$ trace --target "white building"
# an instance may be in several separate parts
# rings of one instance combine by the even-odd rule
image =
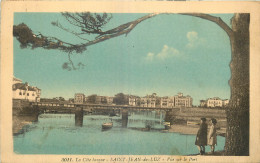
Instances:
[[[168,108],[169,106],[169,99],[166,95],[165,97],[160,98],[160,106],[163,108]]]
[[[132,106],[137,106],[138,97],[136,96],[130,95],[129,98],[129,105]]]
[[[207,107],[222,107],[223,105],[223,104],[222,100],[218,97],[213,97],[215,98],[211,98],[207,99]]]
[[[140,100],[140,106],[143,107],[156,107],[156,99],[157,97],[155,93],[151,94],[153,95],[148,95],[144,97],[143,96]]]
[[[75,93],[74,99],[74,103],[79,104],[83,104],[85,101],[85,95],[82,93]]]
[[[176,96],[174,96],[175,103],[174,106],[177,107],[192,107],[192,106],[193,98],[192,100],[191,96],[187,95],[188,96],[183,96],[183,93],[178,93],[178,95]]]
[[[13,94],[13,99],[27,100],[31,102],[38,102],[40,101],[41,89],[38,88],[33,86],[28,86],[30,85],[26,82],[27,83],[22,83],[22,80],[18,79],[14,77],[13,80],[13,84],[12,88]]]
[[[225,99],[223,100],[218,97],[212,97],[214,98],[209,98],[206,100],[200,100],[200,107],[224,107],[228,105],[229,104],[229,100],[227,99]]]
[[[107,100],[107,104],[112,104],[113,102],[114,97],[107,96],[106,98]]]

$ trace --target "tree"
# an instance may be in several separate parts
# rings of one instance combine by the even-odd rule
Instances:
[[[65,101],[65,98],[61,97],[57,98],[60,100],[58,101]]]
[[[230,63],[231,77],[229,84],[231,88],[231,97],[229,105],[227,109],[227,129],[225,151],[225,155],[249,155],[249,32],[250,14],[242,13],[235,13],[232,19],[232,27],[230,27],[218,17],[206,14],[196,13],[181,13],[184,15],[192,16],[204,19],[213,22],[225,31],[229,37],[231,47],[232,59]],[[62,67],[65,69],[76,69],[70,58],[70,54],[73,52],[80,53],[85,50],[89,46],[116,37],[129,34],[138,24],[159,14],[160,13],[153,13],[139,18],[135,20],[121,25],[117,27],[103,32],[102,28],[108,23],[112,16],[105,14],[77,13],[62,13],[65,18],[72,24],[79,28],[80,33],[65,28],[58,22],[53,22],[52,24],[79,37],[83,35],[90,34],[96,35],[96,38],[92,40],[85,40],[85,42],[76,45],[64,42],[57,38],[47,37],[40,34],[40,37],[34,33],[32,31],[27,25],[21,24],[13,27],[13,34],[21,44],[21,47],[30,47],[35,48],[40,47],[46,49],[57,49],[68,52],[69,61]],[[124,94],[116,94],[114,101],[119,104],[123,104],[125,102],[123,97]]]
[[[113,104],[114,103],[118,105],[128,105],[128,96],[122,93],[117,93],[119,94],[116,94],[113,100]]]

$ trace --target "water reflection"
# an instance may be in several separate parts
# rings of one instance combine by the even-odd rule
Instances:
[[[127,127],[128,121],[128,110],[122,110],[122,114],[121,112],[122,116],[121,114],[122,118],[122,127],[125,128]]]
[[[120,113],[113,116],[111,116],[111,113],[106,115],[96,115],[98,114],[92,115],[86,115],[84,125],[90,126],[90,124],[95,126],[98,122],[100,126],[101,125],[105,123],[113,122],[113,129],[114,127],[118,128],[119,127],[133,129],[142,129],[146,131],[148,131],[152,129],[164,129],[164,125],[163,124],[165,117],[165,111],[152,111],[136,110],[132,110],[122,109]],[[76,121],[76,116],[75,119]]]
[[[75,126],[79,126],[82,127],[83,125],[83,117],[84,113],[82,108],[77,108],[75,114]]]

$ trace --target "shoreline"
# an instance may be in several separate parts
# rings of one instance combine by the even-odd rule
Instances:
[[[193,126],[187,125],[175,124],[177,125],[172,125],[168,132],[181,133],[179,134],[190,135],[196,135],[199,128],[199,126]],[[225,131],[221,132],[220,130],[217,130],[217,135],[219,136],[223,136],[224,138],[226,133]]]

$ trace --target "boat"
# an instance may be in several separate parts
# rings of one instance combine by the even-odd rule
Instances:
[[[187,125],[199,125],[200,123],[199,122],[191,121],[187,121]]]
[[[103,130],[110,129],[113,127],[113,122],[106,122],[108,123],[104,123],[103,122],[102,127]]]
[[[165,127],[165,131],[166,130],[170,129],[171,125],[170,122],[165,122],[163,123]]]

